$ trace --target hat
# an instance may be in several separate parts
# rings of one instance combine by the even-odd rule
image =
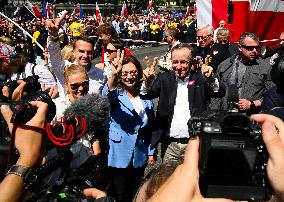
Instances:
[[[3,43],[0,43],[0,58],[16,58],[18,55],[14,47],[11,46]]]

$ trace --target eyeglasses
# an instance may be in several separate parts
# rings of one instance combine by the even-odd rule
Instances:
[[[138,73],[137,71],[132,71],[128,72],[123,72],[121,73],[121,77],[125,77],[124,78],[128,76],[129,75],[132,77],[136,76]]]
[[[203,40],[203,41],[207,40],[210,35],[211,37],[211,34],[204,36],[196,36],[196,39],[199,40]]]
[[[118,51],[116,50],[106,49],[106,52],[110,54]]]
[[[70,84],[70,88],[73,90],[77,90],[81,85],[84,89],[85,88],[89,86],[89,80],[85,80],[85,81],[78,83],[74,83]]]
[[[241,44],[240,43],[241,47],[242,47],[249,51],[253,51],[255,49],[257,51],[261,50],[260,49],[260,46],[249,46]]]

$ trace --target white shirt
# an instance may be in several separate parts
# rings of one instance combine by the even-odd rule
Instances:
[[[170,129],[170,137],[177,138],[188,138],[189,136],[187,123],[188,121],[191,117],[189,108],[188,95],[188,89],[187,87],[189,79],[187,76],[183,82],[181,79],[177,78],[178,85],[177,89],[177,93],[176,100],[174,108],[174,112]]]
[[[10,78],[12,80],[22,79],[33,75],[33,71],[34,71],[34,75],[38,75],[39,77],[39,81],[41,84],[45,84],[46,87],[51,87],[56,85],[56,82],[52,74],[45,66],[41,65],[35,65],[31,63],[27,63],[25,67],[25,71],[19,74],[19,73],[12,74]]]
[[[62,59],[61,51],[59,42],[55,42],[49,41],[48,44],[48,50],[50,64],[53,69],[54,73],[57,77],[58,89],[60,96],[64,96],[64,78],[63,76],[64,68],[68,65],[72,64],[71,62]],[[88,72],[89,80],[89,93],[101,93],[102,88],[105,83],[104,72],[100,69],[96,67],[95,68],[95,64],[91,64],[91,67]],[[73,64],[76,64],[75,61]]]
[[[132,104],[134,109],[143,121],[143,122],[147,122],[146,121],[148,118],[143,106],[142,101],[138,95],[137,97],[133,98],[130,99],[130,100]]]

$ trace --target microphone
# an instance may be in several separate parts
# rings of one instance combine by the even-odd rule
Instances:
[[[237,106],[239,99],[238,88],[236,84],[232,84],[228,86],[228,94],[227,98],[228,104],[228,112],[236,112],[240,111],[238,109],[238,104]]]
[[[87,128],[86,132],[89,133],[95,133],[98,131],[106,131],[107,129],[109,119],[110,109],[108,98],[105,96],[93,93],[94,94],[89,94],[84,96],[80,98],[75,102],[70,105],[65,111],[64,113],[64,117],[72,117],[85,118],[87,123]]]
[[[98,136],[103,135],[107,132],[108,128],[108,124],[110,111],[109,103],[107,97],[97,94],[89,94],[80,98],[69,106],[64,112],[64,117],[59,122],[55,122],[52,124],[48,124],[46,128],[49,139],[57,146],[64,147],[69,146],[83,136],[87,134],[92,136],[93,138],[98,139]]]

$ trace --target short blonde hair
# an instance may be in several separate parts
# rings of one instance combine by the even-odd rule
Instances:
[[[65,67],[63,75],[64,79],[64,84],[67,85],[69,81],[69,77],[72,75],[79,73],[84,73],[86,76],[88,80],[89,78],[88,73],[85,68],[80,65],[75,64],[71,64],[71,65]]]
[[[66,45],[61,51],[62,56],[63,60],[68,60],[70,62],[74,62],[75,59],[73,53],[73,46],[71,45]]]

